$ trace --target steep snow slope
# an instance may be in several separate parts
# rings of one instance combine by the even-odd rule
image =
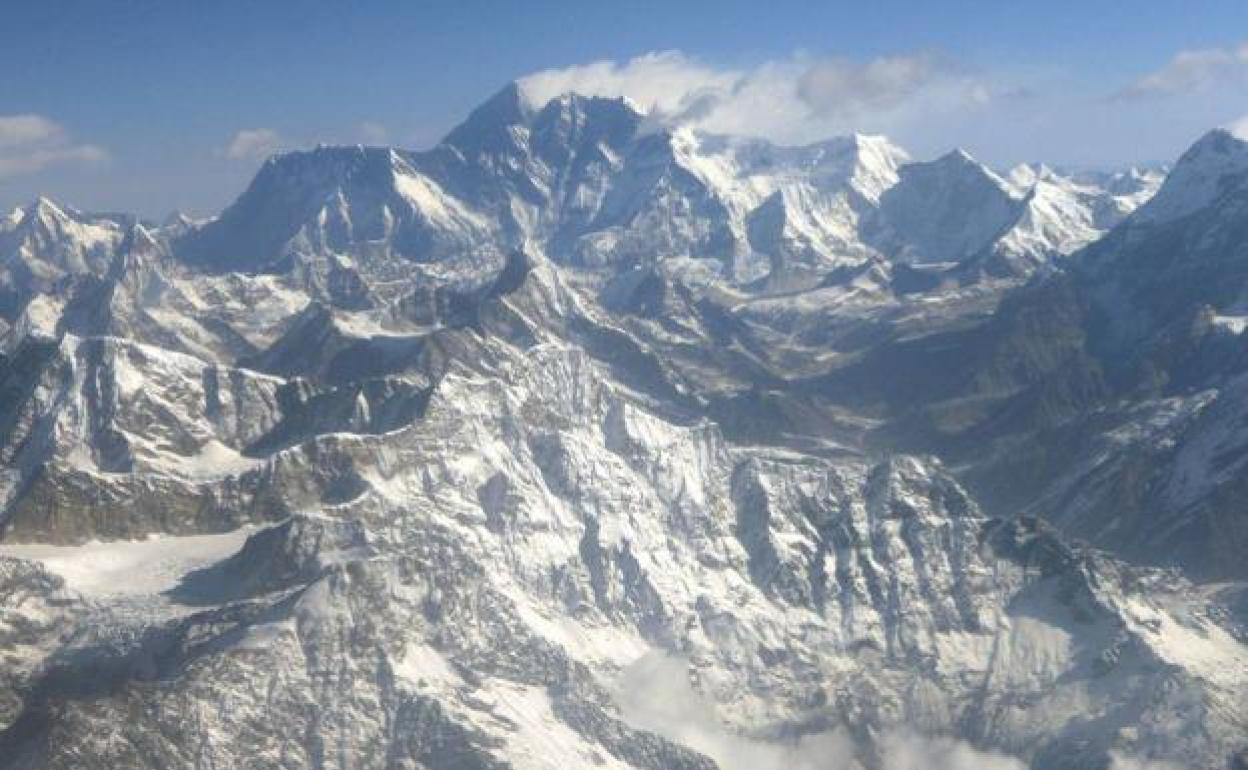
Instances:
[[[1023,212],[1009,229],[995,241],[990,250],[980,258],[982,269],[1004,275],[1030,273],[1059,257],[1068,256],[1102,236],[1154,195],[1164,178],[1160,172],[1135,170],[1109,175],[1061,175],[1042,165],[1018,167],[1011,172],[1010,181],[1024,196]]]
[[[1020,214],[1020,203],[1004,180],[962,151],[957,150],[931,162],[911,164],[901,170],[899,183],[883,194],[881,201],[882,215],[890,230],[888,237],[895,242],[885,248],[899,260],[906,262],[961,262],[994,241]]]

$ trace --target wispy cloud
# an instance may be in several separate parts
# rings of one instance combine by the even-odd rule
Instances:
[[[921,53],[910,55],[896,55],[859,62],[843,59],[834,59],[814,62],[802,73],[797,82],[797,92],[802,101],[818,112],[856,114],[877,110],[896,108],[925,90],[957,77],[956,70],[948,60],[931,54]],[[985,87],[970,81],[964,81],[969,90],[963,95],[974,101],[984,101],[989,98]]]
[[[253,161],[265,158],[281,149],[284,144],[282,137],[275,130],[267,128],[240,129],[220,152],[226,159],[242,161]]]
[[[0,147],[5,149],[35,144],[58,143],[64,141],[65,133],[64,129],[54,122],[42,116],[33,114],[0,116]]]
[[[1178,764],[1166,761],[1152,761],[1130,756],[1114,750],[1111,754],[1111,761],[1110,770],[1182,770]]]
[[[214,151],[216,155],[232,161],[246,161],[251,162],[263,160],[277,152],[307,146],[317,141],[346,144],[362,143],[367,145],[384,146],[390,142],[390,133],[386,126],[376,122],[364,121],[344,130],[311,136],[292,137],[272,128],[261,127],[238,130],[225,145]]]
[[[1025,770],[1026,766],[1020,759],[997,753],[978,750],[966,742],[944,737],[930,738],[911,732],[894,731],[884,735],[880,742],[880,752],[884,770]]]
[[[539,104],[567,92],[610,97],[628,96],[645,109],[672,112],[678,111],[703,94],[731,91],[745,77],[745,73],[737,70],[719,70],[706,65],[678,51],[646,53],[623,63],[607,60],[537,72],[520,79],[521,88],[530,99]]]
[[[617,700],[626,721],[637,727],[649,730],[707,755],[726,770],[822,770],[861,766],[855,758],[874,753],[883,770],[1025,770],[1026,765],[1017,758],[976,749],[964,741],[944,737],[930,738],[911,731],[891,730],[878,735],[871,746],[857,745],[846,729],[838,729],[788,740],[772,740],[742,735],[732,730],[720,720],[713,705],[691,685],[688,661],[656,652],[644,656],[627,668],[617,686]],[[1134,766],[1124,765],[1122,770],[1137,770]],[[1140,770],[1164,770],[1149,766]]]
[[[390,133],[386,126],[376,122],[366,121],[359,124],[356,128],[356,135],[360,142],[369,145],[381,146],[386,145],[390,142]]]
[[[853,741],[845,732],[839,730],[786,742],[757,739],[733,732],[719,720],[714,708],[690,683],[688,662],[680,658],[654,653],[642,657],[626,670],[618,683],[617,698],[625,720],[634,726],[651,731],[706,755],[726,770],[818,770],[848,766],[854,755]]]
[[[1248,142],[1248,115],[1245,115],[1227,124],[1225,128],[1238,138]]]
[[[797,54],[746,68],[717,68],[679,51],[647,53],[625,62],[603,61],[534,73],[519,80],[527,98],[538,104],[565,92],[614,97],[626,96],[650,113],[652,119],[666,124],[685,123],[710,131],[762,136],[781,141],[806,141],[852,130],[882,130],[932,111],[964,110],[991,102],[996,92],[989,82],[957,67],[948,57],[926,52],[893,55],[862,61]]]
[[[1248,41],[1234,47],[1185,50],[1177,53],[1162,68],[1141,77],[1114,95],[1118,99],[1128,99],[1182,95],[1211,90],[1221,85],[1234,84],[1248,84]]]
[[[73,143],[68,131],[61,125],[43,116],[32,114],[0,115],[0,178],[29,174],[57,165],[86,165],[99,163],[108,159],[108,153],[97,145]]]

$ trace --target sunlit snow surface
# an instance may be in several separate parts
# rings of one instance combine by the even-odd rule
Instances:
[[[49,572],[62,578],[70,590],[95,598],[150,596],[154,598],[177,587],[189,573],[213,564],[237,552],[255,528],[243,527],[234,531],[220,534],[183,536],[154,535],[142,540],[102,542],[92,542],[75,546],[63,546],[40,544],[0,544],[0,556],[31,560],[42,564]]]

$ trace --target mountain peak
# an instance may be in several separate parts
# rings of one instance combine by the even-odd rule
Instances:
[[[534,111],[534,107],[517,82],[513,81],[472,111],[465,120],[451,130],[441,144],[453,146],[462,150],[475,150],[479,151],[497,146],[501,143],[510,144],[510,130],[528,122]]]
[[[536,134],[572,135],[583,130],[599,134],[617,136],[634,132],[642,119],[642,113],[628,99],[593,96],[568,91],[541,103],[518,83],[510,83],[471,113],[467,119],[448,134],[441,144],[451,147],[468,156],[514,152]]]
[[[159,247],[159,242],[148,227],[138,222],[134,222],[129,229],[126,235],[129,248],[133,250],[144,250],[155,249]]]
[[[65,209],[49,198],[40,194],[26,209],[26,215],[28,219],[41,221],[45,223],[62,220],[69,218]]]
[[[195,218],[176,208],[168,214],[161,223],[159,227],[166,228],[170,227],[188,229],[204,224],[208,220]]]
[[[246,190],[217,218],[199,227],[174,229],[178,255],[189,262],[220,271],[259,271],[285,268],[287,258],[302,254],[346,254],[366,257],[376,265],[397,256],[429,258],[434,252],[443,257],[452,248],[461,252],[481,238],[476,215],[443,188],[438,180],[422,172],[422,156],[389,147],[320,145],[316,149],[278,154],[267,160]]]
[[[832,180],[836,183],[848,182],[871,201],[877,201],[884,192],[896,183],[899,168],[910,161],[908,153],[883,135],[854,133],[814,144],[797,150],[810,156],[811,169],[815,177],[822,180]]]
[[[1232,130],[1224,127],[1218,127],[1208,131],[1195,142],[1185,155],[1197,152],[1211,151],[1224,154],[1236,151],[1236,147],[1248,144],[1248,139]]]
[[[535,126],[545,125],[554,122],[561,123],[628,124],[630,129],[640,121],[642,114],[636,110],[634,104],[622,98],[588,96],[572,92],[567,92],[556,97],[539,107],[528,122]]]
[[[1012,193],[1015,186],[981,163],[966,151],[959,147],[933,160],[907,164],[901,171],[903,177],[916,177],[921,176],[930,180],[945,179],[944,184],[970,184],[981,185],[985,183],[1005,194]],[[1038,169],[1033,171],[1039,176]]]
[[[898,182],[881,196],[881,211],[893,227],[896,241],[889,249],[899,261],[931,263],[958,262],[974,254],[1018,218],[1020,202],[1015,187],[958,148],[932,161],[911,163],[899,168]]]
[[[310,150],[299,150],[280,153],[270,157],[261,168],[252,183],[252,187],[272,185],[285,188],[308,190],[323,189],[364,177],[384,181],[394,162],[395,151],[388,147],[367,147],[360,145],[335,145],[321,144]]]
[[[116,225],[105,217],[89,217],[70,207],[59,204],[46,196],[41,195],[21,210],[21,218],[13,224],[15,229],[21,229],[40,238],[58,238],[71,232],[77,234],[71,237],[82,237],[92,241],[95,236],[89,237],[83,232],[79,232],[85,227],[93,231],[100,229],[111,229]]]
[[[901,148],[882,135],[868,135],[855,133],[850,136],[856,159],[856,167],[853,177],[856,187],[871,200],[878,201],[880,196],[897,181],[899,168],[911,160],[909,155]]]
[[[958,147],[933,160],[932,163],[950,167],[966,166],[983,167],[968,151]]]
[[[1138,222],[1155,223],[1170,221],[1186,216],[1209,205],[1228,191],[1242,187],[1248,182],[1248,142],[1226,129],[1218,128],[1208,132],[1199,139],[1181,156],[1155,196],[1139,210],[1133,219]]]
[[[853,133],[839,140],[846,143],[857,155],[860,160],[868,163],[874,160],[884,161],[894,166],[899,166],[911,160],[909,154],[885,135]]]

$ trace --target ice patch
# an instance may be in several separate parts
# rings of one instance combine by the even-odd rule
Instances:
[[[1248,316],[1242,315],[1215,315],[1212,320],[1213,325],[1218,328],[1227,330],[1233,334],[1240,335],[1248,326]]]

